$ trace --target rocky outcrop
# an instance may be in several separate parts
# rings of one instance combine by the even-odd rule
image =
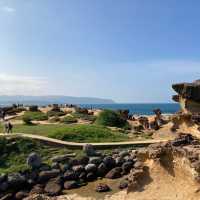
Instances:
[[[172,87],[178,94],[179,95],[174,95],[172,98],[174,101],[179,102],[182,110],[187,113],[187,112],[194,113],[199,113],[200,111],[200,80],[198,80],[191,83],[183,83],[173,84]]]

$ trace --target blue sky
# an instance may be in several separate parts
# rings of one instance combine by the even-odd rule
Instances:
[[[39,0],[0,0],[0,94],[46,95],[50,94],[76,96],[101,97],[114,99],[118,102],[170,102],[172,93],[171,84],[175,82],[192,81],[200,78],[200,0],[191,1],[185,0],[122,0]]]

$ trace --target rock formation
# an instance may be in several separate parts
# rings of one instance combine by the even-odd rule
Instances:
[[[188,112],[193,114],[194,113],[199,113],[200,111],[200,80],[198,80],[191,83],[183,83],[173,84],[172,87],[178,94],[179,95],[175,95],[171,98],[175,101],[180,103],[181,108],[183,112],[188,113]]]

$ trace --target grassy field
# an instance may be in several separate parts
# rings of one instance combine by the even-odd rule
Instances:
[[[28,169],[28,167],[26,164],[26,159],[30,152],[36,152],[42,157],[42,161],[47,164],[51,164],[51,158],[56,155],[62,155],[68,153],[72,153],[72,150],[66,148],[61,148],[45,145],[37,141],[37,142],[30,139],[14,138],[8,140],[1,138],[0,139],[0,150],[1,154],[0,159],[0,174],[3,173],[7,173],[21,171]],[[81,152],[80,150],[73,150],[77,155],[78,156],[80,156]]]
[[[20,133],[33,134],[45,136],[62,140],[66,141],[81,142],[108,142],[127,141],[129,137],[125,134],[116,131],[112,131],[108,128],[102,126],[92,125],[81,125],[73,124],[75,125],[59,124],[37,125],[31,125],[17,124],[19,125],[14,125],[13,130],[13,132]],[[0,132],[3,132],[3,128],[4,127],[0,126]]]

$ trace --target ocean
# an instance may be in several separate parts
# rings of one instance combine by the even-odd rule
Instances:
[[[103,109],[110,109],[115,110],[124,109],[128,109],[130,113],[130,114],[143,115],[150,115],[154,114],[153,111],[154,109],[159,108],[161,109],[162,113],[169,114],[173,114],[178,111],[180,110],[180,108],[179,104],[173,103],[137,103],[133,104],[83,104],[79,106],[83,108]]]

